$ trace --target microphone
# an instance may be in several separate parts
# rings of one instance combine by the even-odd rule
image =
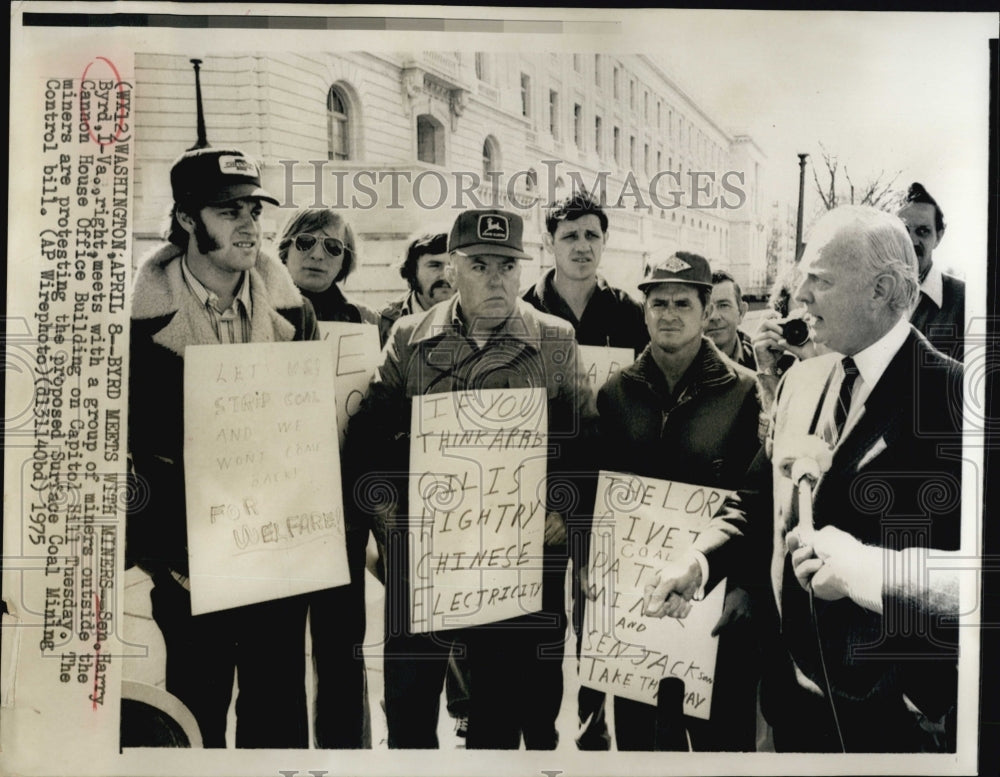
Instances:
[[[783,440],[779,447],[783,455],[776,457],[779,463],[779,470],[782,475],[791,479],[798,490],[798,503],[799,525],[806,531],[812,531],[814,527],[812,515],[812,495],[814,486],[822,474],[829,470],[832,460],[832,452],[825,440],[815,435],[805,435],[789,440]]]

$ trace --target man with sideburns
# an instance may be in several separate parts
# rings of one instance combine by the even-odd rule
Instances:
[[[303,748],[309,746],[305,686],[305,598],[292,597],[192,616],[189,578],[184,475],[184,357],[187,346],[318,339],[314,309],[300,294],[282,263],[262,249],[260,217],[264,203],[279,204],[261,187],[258,166],[238,150],[207,148],[185,152],[172,166],[170,176],[173,199],[167,242],[140,263],[132,294],[129,411],[129,453],[138,493],[146,497],[130,502],[127,529],[127,556],[152,576],[151,607],[166,644],[166,689],[192,710],[206,747],[224,747],[234,676],[237,672],[236,747]]]

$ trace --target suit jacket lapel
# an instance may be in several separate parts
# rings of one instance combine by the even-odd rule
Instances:
[[[882,439],[887,446],[891,447],[907,423],[913,424],[913,390],[916,339],[912,330],[865,402],[864,413],[855,425],[849,429],[847,434],[835,450],[830,470],[822,482],[828,482],[839,477],[849,477],[855,473],[868,452]]]

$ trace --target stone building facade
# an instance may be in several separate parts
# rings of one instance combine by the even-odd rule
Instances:
[[[542,248],[544,203],[581,185],[605,196],[610,218],[609,239],[602,270],[611,282],[634,291],[645,264],[678,249],[703,253],[715,267],[728,268],[749,292],[763,281],[769,211],[760,191],[767,159],[751,137],[726,133],[650,56],[605,54],[460,52],[309,54],[263,52],[205,56],[200,71],[208,139],[212,146],[236,145],[261,162],[265,184],[283,203],[264,211],[265,234],[274,237],[294,206],[328,205],[342,208],[361,241],[359,270],[345,283],[349,293],[375,306],[399,294],[405,286],[396,269],[409,236],[418,231],[446,231],[459,208],[495,204],[516,210],[525,217],[527,250],[540,261],[523,272],[525,286],[552,263]],[[196,140],[194,70],[184,55],[137,54],[135,221],[136,256],[158,239],[170,201],[168,170],[173,160]]]

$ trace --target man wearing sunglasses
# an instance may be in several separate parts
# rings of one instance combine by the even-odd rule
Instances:
[[[579,364],[579,353],[572,327],[562,319],[537,311],[518,298],[521,262],[530,258],[522,248],[522,217],[500,209],[463,211],[457,218],[448,238],[449,263],[447,276],[457,294],[422,314],[400,319],[392,329],[368,395],[349,427],[344,458],[346,467],[356,467],[353,511],[372,520],[386,569],[385,697],[389,748],[437,748],[440,698],[453,642],[465,649],[472,682],[466,744],[469,749],[517,749],[522,742],[527,749],[553,749],[558,741],[555,723],[562,697],[562,663],[567,623],[564,586],[570,533],[589,528],[580,512],[593,504],[593,491],[584,495],[591,458],[588,448],[597,422],[594,398]],[[414,634],[409,607],[409,533],[419,519],[419,506],[407,505],[412,397],[419,395],[504,388],[543,388],[547,399],[548,451],[543,553],[533,553],[533,564],[542,563],[542,610],[483,626]],[[468,554],[481,552],[478,538]]]
[[[239,679],[235,743],[237,747],[303,748],[308,746],[304,670],[306,603],[301,596],[193,616],[191,610],[185,506],[183,413],[185,348],[192,345],[317,339],[316,316],[278,260],[261,250],[260,216],[263,203],[279,204],[261,185],[257,166],[237,150],[207,148],[186,152],[174,163],[170,174],[173,202],[166,244],[141,261],[132,294],[129,432],[129,449],[135,492],[146,496],[129,502],[126,547],[129,564],[137,564],[152,576],[152,612],[166,645],[166,688],[193,712],[206,747],[226,747],[226,721],[236,672]]]
[[[307,300],[311,302],[320,321],[377,324],[379,315],[366,305],[348,299],[337,285],[351,274],[357,264],[357,250],[353,229],[340,213],[330,208],[303,208],[289,218],[278,241],[278,258],[286,265],[293,280]]]

